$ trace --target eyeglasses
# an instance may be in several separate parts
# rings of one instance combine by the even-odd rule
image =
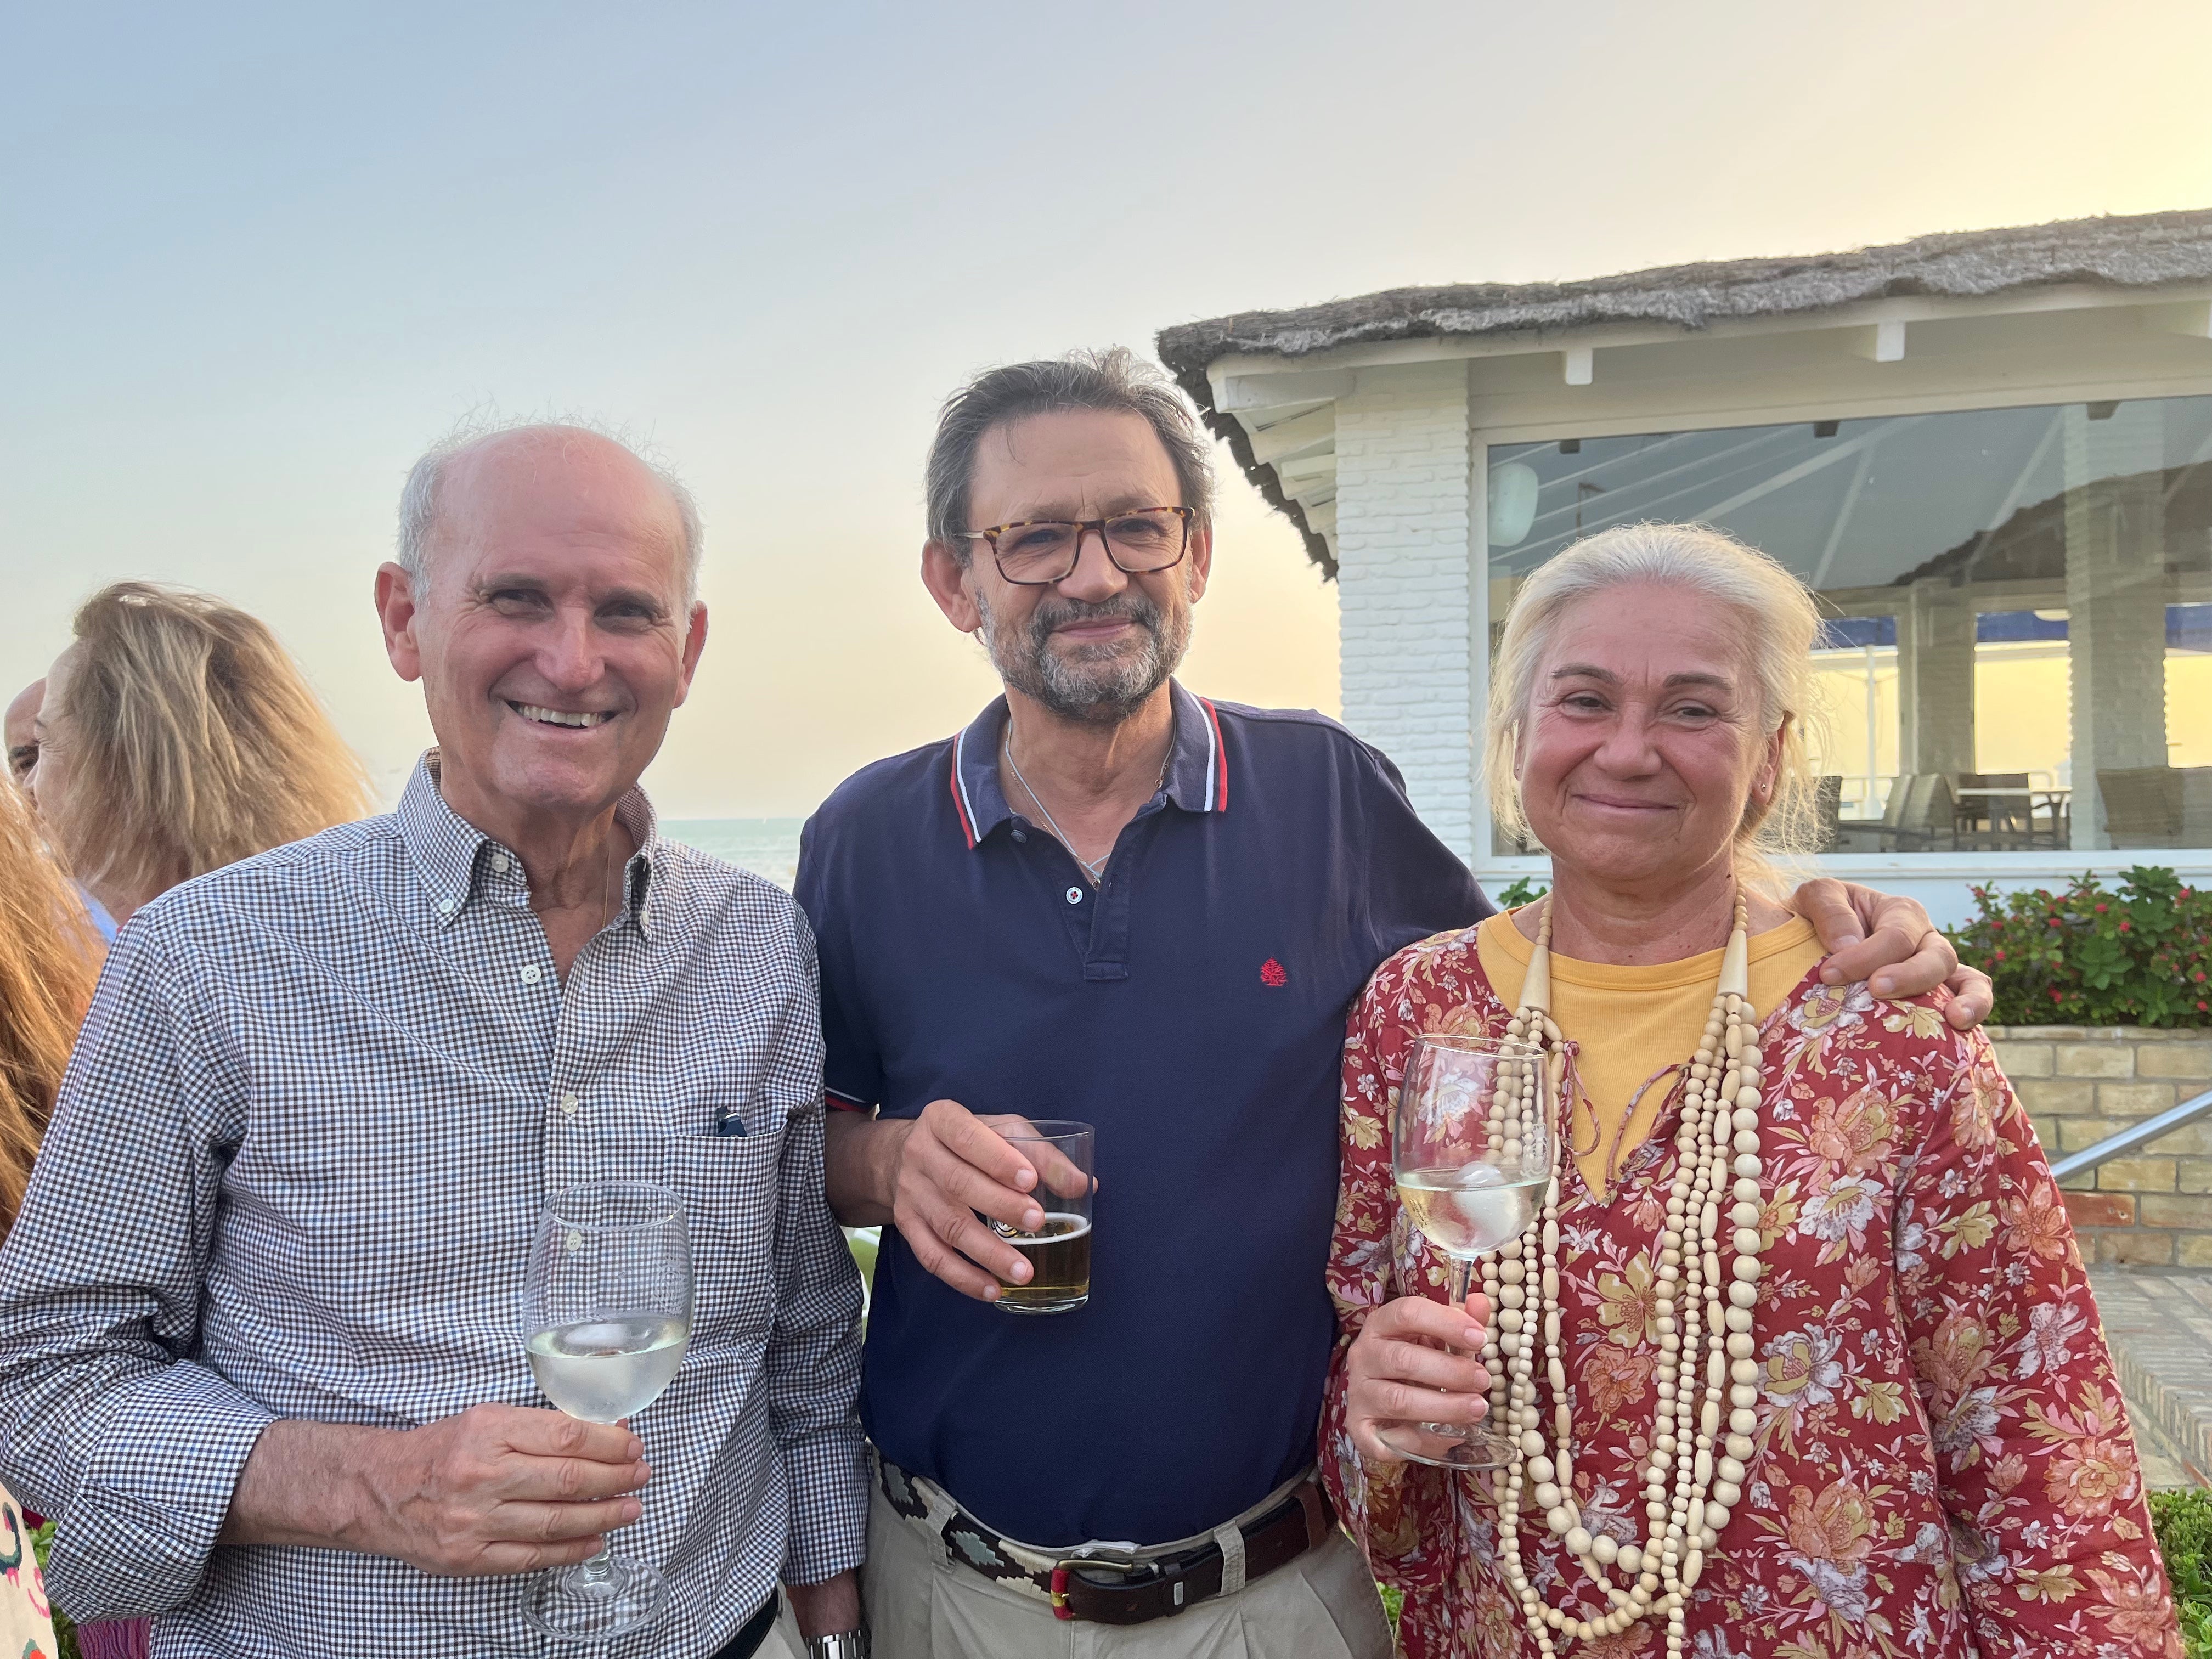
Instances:
[[[1098,534],[1111,562],[1126,574],[1151,574],[1175,567],[1183,559],[1195,510],[1186,507],[1159,507],[1131,511],[1102,519],[1080,521],[1018,521],[962,533],[960,538],[988,542],[1005,580],[1018,585],[1052,585],[1072,575],[1079,564],[1083,539],[1087,533]]]

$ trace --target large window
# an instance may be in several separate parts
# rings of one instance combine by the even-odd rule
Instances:
[[[1489,527],[1492,617],[1501,620],[1521,578],[1582,535],[1622,522],[1698,520],[1718,526],[1777,556],[1814,588],[1831,619],[1817,654],[1827,725],[1820,760],[1828,844],[1838,853],[2026,852],[2089,848],[2212,848],[2212,398],[2120,401],[1490,446]]]

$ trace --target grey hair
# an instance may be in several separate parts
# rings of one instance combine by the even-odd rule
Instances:
[[[681,523],[685,609],[696,604],[704,533],[696,504],[689,489],[669,469],[642,453],[623,434],[585,420],[553,419],[489,420],[465,418],[415,462],[404,484],[399,502],[396,561],[409,574],[411,587],[418,598],[424,592],[443,486],[453,463],[484,441],[507,434],[530,431],[590,434],[616,444],[636,459],[668,493]]]
[[[1613,587],[1644,583],[1689,590],[1727,607],[1741,617],[1745,659],[1759,690],[1761,739],[1784,733],[1773,798],[1748,801],[1735,840],[1747,877],[1771,878],[1767,855],[1813,850],[1820,829],[1810,744],[1822,725],[1814,699],[1812,654],[1822,624],[1816,602],[1805,585],[1771,556],[1703,524],[1643,523],[1609,528],[1575,544],[1529,574],[1513,600],[1493,659],[1487,705],[1485,769],[1493,815],[1508,831],[1526,838],[1528,828],[1518,785],[1516,761],[1539,674],[1562,615],[1577,600]]]
[[[1000,425],[1040,414],[1081,410],[1135,414],[1146,419],[1166,450],[1176,471],[1182,499],[1178,504],[1195,510],[1194,530],[1209,528],[1215,489],[1209,444],[1190,405],[1165,373],[1122,346],[992,368],[957,389],[943,404],[926,472],[927,535],[965,566],[973,546],[963,534],[976,528],[967,521],[976,452],[986,433]]]

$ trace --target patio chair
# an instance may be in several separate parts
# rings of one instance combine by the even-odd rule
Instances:
[[[1839,822],[1836,850],[1842,852],[1881,852],[1948,850],[1955,840],[1955,805],[1950,782],[1943,774],[1899,775],[1892,782],[1880,823]]]
[[[1908,851],[1951,850],[1956,844],[1956,801],[1948,776],[1939,773],[1911,775],[1903,814],[1898,828],[1893,832],[1893,845],[1885,850]]]
[[[1835,850],[1839,839],[1842,778],[1840,775],[1824,775],[1817,778],[1815,807],[1817,830],[1816,851],[1825,853]]]
[[[2162,768],[2099,769],[2095,776],[2104,806],[2107,841],[2115,848],[2169,848],[2183,845],[2182,769]]]
[[[2179,769],[2181,778],[2181,846],[2193,848],[2212,847],[2212,768],[2199,767]]]

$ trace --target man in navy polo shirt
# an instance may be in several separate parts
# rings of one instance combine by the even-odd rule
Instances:
[[[830,1104],[829,1196],[848,1225],[886,1224],[869,1323],[862,1406],[880,1461],[863,1589],[880,1659],[1060,1653],[1383,1656],[1391,1641],[1366,1567],[1332,1522],[1309,1472],[1335,1321],[1322,1281],[1337,1194],[1337,1073],[1346,1010],[1378,963],[1413,939],[1475,922],[1491,908],[1461,861],[1420,823],[1389,761],[1325,717],[1207,702],[1173,681],[1211,566],[1209,453],[1186,404],[1158,374],[1119,351],[994,370],[947,403],[930,460],[924,580],[948,619],[988,647],[1006,691],[957,737],[869,767],[843,784],[807,826],[797,890],[818,939]],[[1076,1119],[1097,1126],[1091,1301],[1060,1316],[1014,1318],[992,1304],[1030,1266],[981,1217],[1035,1229],[1036,1170],[997,1132],[1016,1117]],[[1881,927],[1837,965],[1852,978],[1887,962],[1900,991],[1934,985],[1956,965],[1917,905],[1849,890]],[[1857,942],[1863,924],[1832,882],[1798,895],[1832,947]]]

